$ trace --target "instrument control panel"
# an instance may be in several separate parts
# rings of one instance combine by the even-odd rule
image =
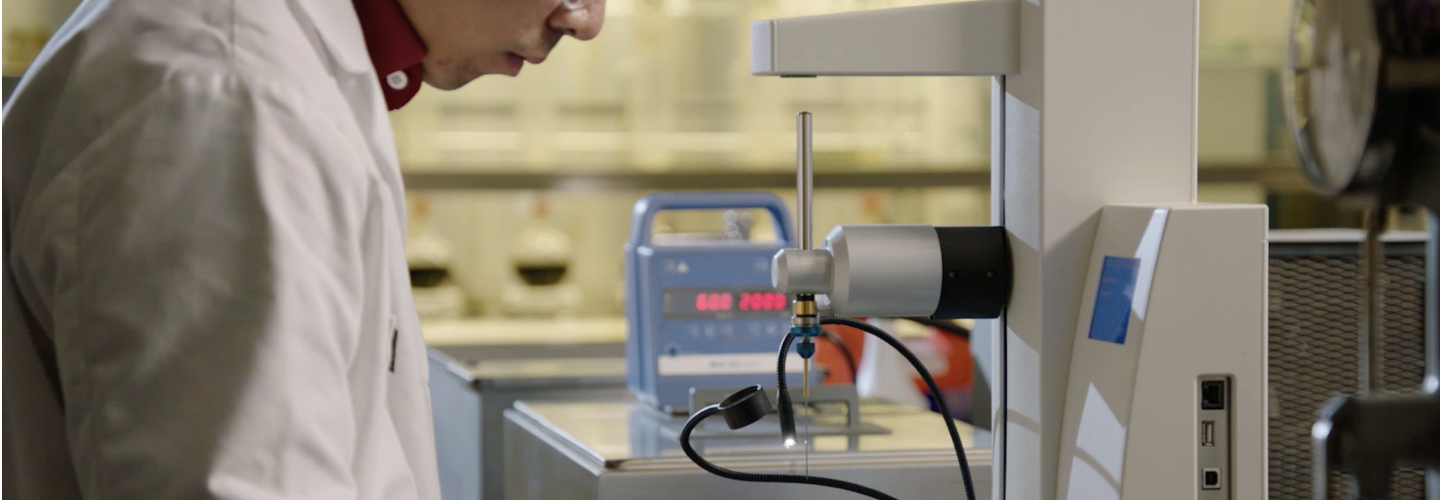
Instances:
[[[790,327],[791,298],[772,289],[770,272],[772,256],[794,239],[788,211],[781,198],[769,193],[663,193],[646,196],[636,204],[630,239],[626,246],[626,307],[629,329],[627,339],[627,382],[638,398],[669,412],[687,411],[690,388],[725,388],[746,386],[775,372],[778,346]],[[686,209],[744,209],[765,208],[775,220],[778,237],[775,241],[687,241],[669,245],[651,238],[654,217],[659,211]],[[799,367],[798,359],[789,366]]]

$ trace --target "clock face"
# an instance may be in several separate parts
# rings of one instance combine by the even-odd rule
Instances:
[[[1359,176],[1369,177],[1379,173],[1363,168],[1371,135],[1378,92],[1381,46],[1376,31],[1373,8],[1368,0],[1297,0],[1292,19],[1287,65],[1282,74],[1288,125],[1303,168],[1312,183],[1328,194],[1336,194],[1351,186]]]

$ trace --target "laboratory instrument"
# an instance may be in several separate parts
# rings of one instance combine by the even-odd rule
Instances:
[[[935,236],[934,246],[910,233],[894,238],[883,234],[873,240],[873,248],[863,249],[828,240],[826,249],[813,249],[813,116],[803,111],[797,114],[797,204],[798,248],[783,248],[773,256],[771,283],[782,293],[795,296],[790,327],[776,355],[777,399],[776,412],[780,423],[779,443],[788,448],[800,444],[808,456],[812,435],[800,436],[786,370],[792,342],[800,340],[795,349],[804,363],[800,404],[807,411],[814,402],[810,398],[809,361],[815,353],[813,338],[822,334],[821,325],[831,324],[860,329],[898,350],[919,374],[936,398],[942,393],[926,368],[904,345],[884,331],[866,323],[843,318],[821,317],[821,305],[835,305],[829,296],[839,296],[842,304],[863,303],[859,308],[846,307],[849,313],[877,303],[875,311],[920,306],[925,316],[943,318],[980,314],[999,315],[1008,294],[1008,253],[1003,233],[985,227],[981,233],[959,228],[932,229],[927,226],[910,227]],[[711,415],[723,415],[732,431],[755,423],[772,408],[760,384],[743,388],[717,404],[694,410],[678,438],[687,457],[707,472],[729,479],[748,482],[805,484],[840,489],[883,500],[895,498],[863,484],[812,474],[784,474],[741,472],[713,464],[693,448],[690,442],[692,431]],[[946,404],[937,405],[959,463],[966,499],[975,500],[974,486],[962,442]],[[888,276],[862,264],[857,273],[848,266],[851,254],[862,262],[870,258],[888,263],[882,270],[898,276]],[[863,298],[852,303],[844,299],[855,276]]]
[[[987,318],[998,316],[1003,310],[1011,279],[1007,241],[1002,227],[936,227],[920,224],[906,225],[845,225],[834,227],[819,250],[786,249],[774,257],[774,287],[786,295],[817,295],[821,308],[845,317],[917,317],[938,319]]]
[[[789,327],[790,298],[770,288],[770,261],[774,253],[794,239],[787,207],[779,197],[768,193],[656,193],[640,199],[634,207],[629,240],[625,247],[626,314],[629,334],[626,340],[627,384],[639,399],[667,411],[685,413],[692,388],[733,388],[751,384],[757,377],[774,373],[776,346]],[[652,236],[656,215],[667,210],[764,208],[775,220],[778,241],[736,240],[658,241]]]
[[[805,364],[803,369],[807,374],[814,349],[812,338],[820,334],[819,319],[821,311],[844,317],[919,317],[939,319],[972,318],[992,318],[1000,315],[1010,292],[1011,272],[1008,242],[1002,227],[933,227],[926,225],[879,225],[837,226],[827,237],[822,248],[814,248],[812,237],[813,197],[813,116],[808,112],[797,113],[797,223],[800,233],[797,248],[783,248],[773,256],[771,283],[778,292],[795,297],[790,333],[801,341],[796,350]],[[803,392],[809,392],[809,378],[802,380]]]
[[[1331,498],[1330,471],[1341,470],[1350,474],[1349,492],[1360,499],[1380,500],[1392,497],[1392,469],[1405,466],[1426,467],[1428,500],[1440,499],[1440,344],[1440,275],[1440,223],[1434,215],[1440,210],[1440,76],[1440,4],[1422,1],[1300,0],[1295,3],[1287,69],[1283,72],[1287,123],[1305,174],[1324,193],[1366,204],[1368,211],[1362,284],[1362,316],[1355,329],[1359,334],[1359,396],[1338,396],[1323,408],[1312,430],[1314,453],[1313,492],[1317,499]],[[1383,394],[1386,335],[1381,293],[1384,215],[1395,204],[1417,205],[1430,211],[1425,340],[1427,375],[1418,395]]]
[[[1096,0],[1083,3],[971,2],[757,22],[752,25],[752,74],[781,76],[884,75],[992,75],[992,220],[1006,245],[1003,271],[1012,271],[1002,307],[991,309],[983,298],[958,301],[978,310],[964,312],[998,319],[979,323],[994,351],[977,353],[982,366],[991,366],[996,498],[1260,498],[1264,495],[1265,417],[1265,206],[1195,204],[1196,3]],[[789,292],[814,293],[837,314],[946,316],[946,295],[933,290],[950,271],[941,239],[916,228],[891,227],[864,233],[847,228],[831,233],[830,252],[802,249],[777,257],[775,284]],[[849,251],[842,269],[841,245],[909,240],[903,262]],[[946,36],[983,36],[964,45],[941,40]],[[977,264],[997,255],[992,251],[962,261]],[[1213,429],[1213,445],[1200,438],[1205,428]],[[978,56],[952,54],[956,50],[987,52]],[[887,291],[909,295],[891,302]],[[878,276],[907,276],[890,283]],[[975,297],[996,296],[977,289]]]
[[[1089,264],[1071,359],[1060,453],[1057,499],[1096,499],[1096,491],[1109,491],[1109,478],[1122,479],[1115,498],[1156,498],[1177,495],[1176,488],[1195,483],[1194,498],[1201,500],[1244,498],[1264,494],[1264,484],[1234,482],[1240,461],[1262,467],[1266,449],[1266,304],[1265,297],[1267,208],[1260,205],[1205,204],[1109,205],[1102,209]]]
[[[843,20],[846,29],[788,30],[805,24],[777,20],[752,27],[752,71],[783,76],[992,74],[992,222],[1005,228],[1014,272],[1011,295],[1002,317],[976,327],[988,334],[993,351],[982,351],[993,392],[994,499],[1202,497],[1256,499],[1265,497],[1266,393],[1265,241],[1263,207],[1236,205],[1214,207],[1195,203],[1196,44],[1197,12],[1195,1],[1094,0],[1085,2],[1011,2],[1012,9],[982,24],[997,33],[979,43],[949,44],[927,37],[970,21],[949,20],[937,31],[899,9],[857,13],[811,25]],[[1426,142],[1407,139],[1371,141],[1410,119],[1409,131],[1436,129],[1419,121],[1436,116],[1422,99],[1411,100],[1406,118],[1371,120],[1367,108],[1345,114],[1323,106],[1345,102],[1366,105],[1375,94],[1433,95],[1407,89],[1347,92],[1336,83],[1377,81],[1360,71],[1347,77],[1343,69],[1406,68],[1370,59],[1377,44],[1326,38],[1314,47],[1345,53],[1328,71],[1308,70],[1306,78],[1329,90],[1292,99],[1291,123],[1317,122],[1310,134],[1341,132],[1307,162],[1307,171],[1334,192],[1384,192],[1434,208],[1423,189],[1436,189],[1434,161],[1390,163],[1392,153],[1412,151],[1405,158],[1434,158],[1414,151]],[[1373,397],[1338,406],[1323,443],[1355,443],[1329,455],[1339,468],[1376,455],[1359,439],[1366,420],[1349,419]],[[964,67],[962,57],[895,57],[937,47],[1014,52],[1013,65]],[[1224,337],[1203,347],[1215,365],[1199,366],[1196,359],[1170,366],[1181,346],[1222,330]],[[1251,279],[1236,282],[1239,272],[1198,251],[1176,248],[1176,241],[1237,256]],[[1203,220],[1234,217],[1236,226],[1215,239],[1196,238],[1215,229]],[[876,57],[866,57],[860,39],[890,45]],[[1176,283],[1191,272],[1207,284],[1183,290]],[[1348,1],[1343,12],[1369,8],[1365,2]],[[1296,119],[1296,107],[1325,110]],[[1214,449],[1222,441],[1230,446],[1228,457]],[[1433,382],[1435,341],[1429,341]],[[1181,319],[1196,312],[1207,315],[1190,322]],[[1399,72],[1417,78],[1434,72]]]
[[[1075,342],[1059,464],[1060,498],[1087,498],[1108,486],[1103,477],[1121,478],[1120,494],[1148,497],[1173,491],[1175,485],[1195,481],[1199,498],[1233,498],[1234,455],[1263,457],[1264,442],[1241,437],[1263,435],[1266,421],[1255,402],[1264,397],[1264,291],[1265,247],[1267,210],[1261,205],[1161,205],[1106,206],[1101,212]],[[970,309],[959,314],[998,316],[1008,297],[1009,255],[1004,235],[986,231],[994,228],[968,228],[978,232],[960,240],[976,249],[948,260],[943,251],[886,260],[898,251],[854,252],[840,237],[827,240],[828,253],[786,249],[776,256],[776,287],[785,292],[820,293],[838,314],[951,317],[947,295]],[[941,277],[956,281],[958,293],[913,294],[906,300],[882,301]],[[935,247],[910,243],[897,232],[874,237],[881,249],[887,244],[907,250]],[[837,290],[869,292],[876,300],[854,301]],[[1196,441],[1190,433],[1174,433],[1176,427],[1194,427],[1210,438]],[[839,269],[879,271],[868,281]],[[1137,463],[1116,462],[1114,457],[1147,456]],[[981,235],[993,235],[999,242],[983,248]],[[842,254],[858,263],[836,264]],[[889,283],[882,280],[891,274],[906,277]],[[864,229],[913,229],[909,227],[876,226]],[[1224,318],[1212,318],[1214,310],[1228,311]],[[1109,457],[1105,460],[1078,460],[1072,457]],[[831,232],[843,237],[848,227]],[[1000,284],[986,279],[1002,275]]]

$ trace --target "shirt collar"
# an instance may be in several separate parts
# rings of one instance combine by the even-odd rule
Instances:
[[[397,0],[353,0],[366,45],[388,108],[392,110],[398,109],[411,100],[420,89],[423,73],[421,64],[426,54],[423,43],[406,17]]]

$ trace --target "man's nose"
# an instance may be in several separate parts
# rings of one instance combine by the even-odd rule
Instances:
[[[605,0],[582,0],[579,8],[571,9],[562,4],[553,12],[548,21],[551,28],[579,40],[585,41],[595,38],[600,32],[603,26],[605,11]]]

